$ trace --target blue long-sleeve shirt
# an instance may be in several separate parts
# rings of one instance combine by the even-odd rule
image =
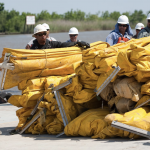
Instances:
[[[128,38],[130,40],[131,39],[130,36],[133,36],[133,33],[131,28],[129,24],[128,23],[128,27],[124,35],[124,36],[119,32],[119,29],[118,22],[115,26],[115,30],[111,31],[109,35],[107,36],[106,41],[108,43],[112,46],[112,45],[117,44],[118,40],[119,37],[123,37]]]

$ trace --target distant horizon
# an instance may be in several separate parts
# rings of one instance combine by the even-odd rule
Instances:
[[[141,4],[141,0],[131,1],[132,0],[127,0],[123,3],[122,1],[118,0],[104,0],[106,1],[100,0],[86,0],[88,1],[82,0],[78,0],[74,1],[66,0],[61,1],[59,0],[51,1],[53,0],[44,0],[40,1],[34,0],[27,0],[23,1],[19,0],[1,0],[0,4],[1,3],[4,3],[5,10],[6,10],[10,11],[14,9],[20,13],[25,12],[36,14],[40,13],[42,10],[46,10],[51,14],[52,12],[56,12],[58,14],[63,14],[73,9],[74,11],[79,10],[86,13],[86,14],[90,13],[91,14],[95,14],[99,12],[103,12],[107,11],[110,13],[116,11],[120,12],[121,14],[125,12],[129,12],[133,13],[136,10],[142,10],[144,14],[148,15],[147,14],[147,12],[150,11],[149,5],[146,5],[150,3],[149,0],[142,0],[142,2]],[[145,5],[141,5],[142,4],[143,4]]]

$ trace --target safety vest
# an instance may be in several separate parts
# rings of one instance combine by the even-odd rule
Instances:
[[[118,43],[123,43],[129,41],[129,39],[124,37],[119,37],[118,40],[117,44]]]

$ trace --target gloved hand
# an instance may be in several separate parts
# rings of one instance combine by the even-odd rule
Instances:
[[[80,41],[77,41],[78,46],[83,47],[81,46],[86,46],[86,48],[90,48],[90,44],[86,42],[82,41],[78,40]]]

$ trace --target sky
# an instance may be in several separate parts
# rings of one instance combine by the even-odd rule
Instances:
[[[4,3],[5,9],[5,10],[9,10],[9,11],[13,9],[20,12],[28,12],[36,14],[41,12],[42,10],[46,10],[50,13],[55,12],[58,14],[63,14],[66,12],[72,10],[70,9],[76,10],[80,10],[88,14],[88,13],[95,14],[100,11],[100,12],[109,10],[109,12],[118,11],[121,13],[128,11],[132,12],[131,13],[135,11],[133,10],[142,10],[146,15],[150,8],[150,0],[1,0],[0,3]]]

